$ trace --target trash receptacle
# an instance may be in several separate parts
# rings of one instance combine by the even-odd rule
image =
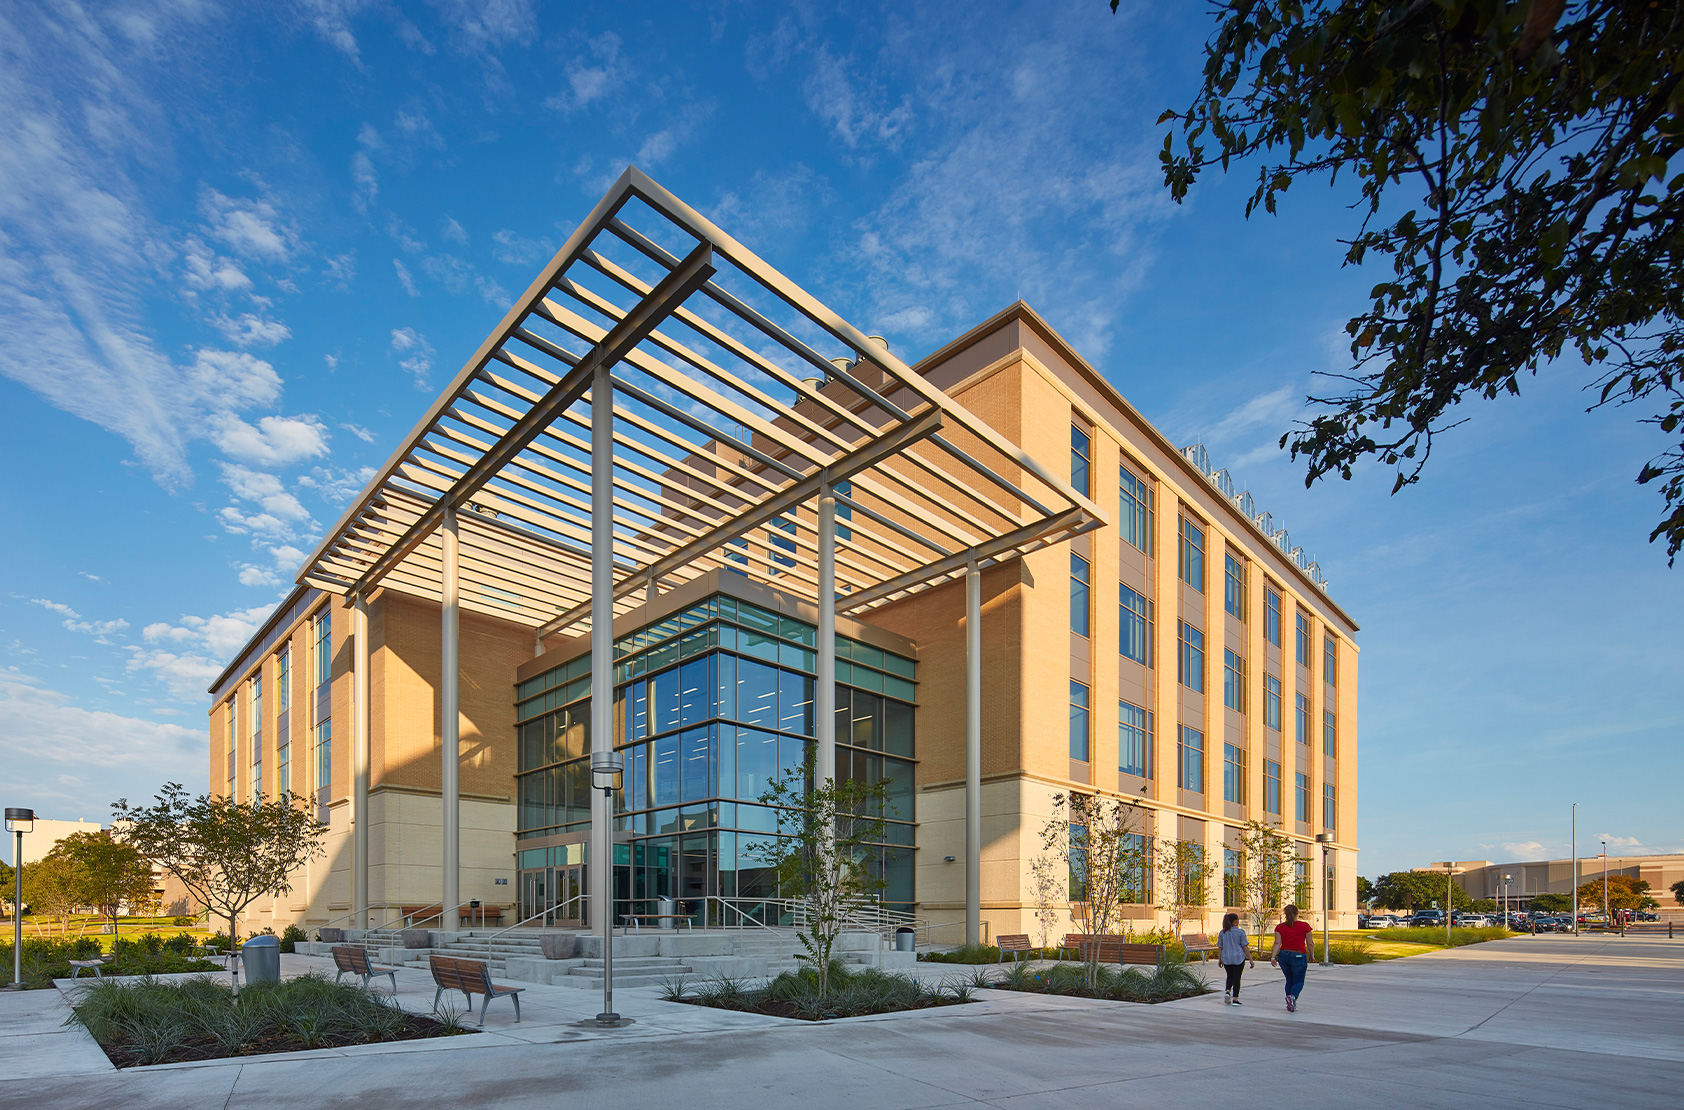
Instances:
[[[678,902],[675,898],[667,897],[659,897],[657,901],[657,913],[664,915],[673,915],[679,912]],[[663,929],[676,929],[676,920],[670,916],[664,916],[658,922],[658,926]]]
[[[916,930],[910,927],[902,926],[895,929],[894,946],[896,951],[911,952],[916,950]]]
[[[245,942],[241,949],[247,983],[268,982],[278,982],[280,978],[279,939],[271,935],[260,935],[252,938]]]

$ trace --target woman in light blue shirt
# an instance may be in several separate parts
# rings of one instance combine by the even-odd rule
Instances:
[[[1251,955],[1248,935],[1238,924],[1239,916],[1235,913],[1228,913],[1224,917],[1218,939],[1218,949],[1219,961],[1226,972],[1225,1004],[1240,1005],[1241,974],[1247,964],[1255,968],[1255,962]]]

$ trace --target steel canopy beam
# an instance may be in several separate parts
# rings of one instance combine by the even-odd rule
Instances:
[[[367,592],[441,524],[446,509],[474,494],[590,388],[598,369],[611,367],[631,352],[655,327],[715,274],[710,243],[700,242],[678,267],[674,268],[595,345],[589,353],[559,381],[435,503],[357,580],[352,592]]]

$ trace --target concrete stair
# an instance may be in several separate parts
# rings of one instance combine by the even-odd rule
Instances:
[[[692,967],[682,959],[674,957],[631,957],[619,956],[613,962],[613,981],[615,988],[663,984],[668,981],[693,973]],[[589,988],[601,989],[605,979],[604,962],[599,959],[585,959],[568,971],[569,981],[578,980],[575,984]]]

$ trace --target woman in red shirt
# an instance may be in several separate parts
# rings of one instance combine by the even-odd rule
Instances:
[[[1313,933],[1313,926],[1298,920],[1298,906],[1289,904],[1285,909],[1285,921],[1275,927],[1275,943],[1270,965],[1282,967],[1285,977],[1286,1008],[1289,1012],[1296,1010],[1298,997],[1302,990],[1308,963],[1308,942]]]

